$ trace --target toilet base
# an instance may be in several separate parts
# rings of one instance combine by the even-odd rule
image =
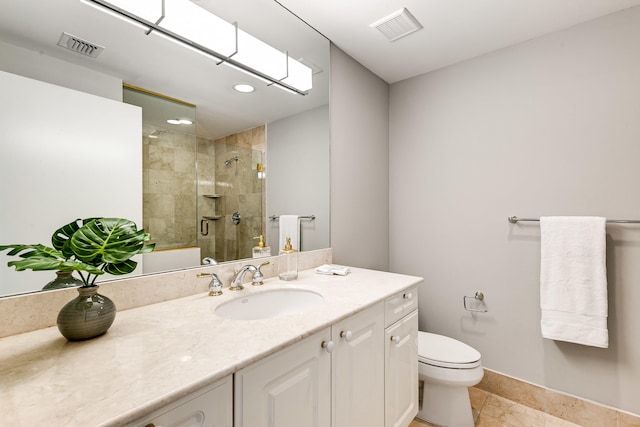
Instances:
[[[422,420],[444,427],[473,427],[474,423],[472,411],[467,387],[455,386],[450,386],[442,384],[432,383],[421,381],[422,393],[422,399],[417,417]]]

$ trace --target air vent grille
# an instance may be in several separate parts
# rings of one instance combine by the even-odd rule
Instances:
[[[63,32],[57,44],[62,47],[80,54],[94,58],[96,58],[104,49],[104,47],[72,35],[65,32]]]
[[[378,29],[390,41],[395,41],[423,28],[423,27],[411,13],[405,8],[395,12],[384,18],[371,24],[370,27]]]

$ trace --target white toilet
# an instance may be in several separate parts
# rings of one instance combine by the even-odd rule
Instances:
[[[481,363],[481,354],[472,347],[450,337],[419,331],[418,349],[420,390],[420,408],[417,417],[430,423],[445,427],[473,427],[474,423],[468,391],[468,387],[476,385],[483,378],[483,369]]]

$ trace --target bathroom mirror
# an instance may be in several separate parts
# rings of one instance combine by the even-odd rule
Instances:
[[[3,3],[3,13],[0,17],[0,70],[56,84],[64,68],[38,68],[29,64],[29,58],[44,57],[101,73],[129,85],[195,104],[197,137],[212,140],[219,140],[262,126],[266,135],[266,149],[260,154],[248,154],[255,170],[257,163],[263,163],[266,173],[266,187],[262,210],[262,231],[277,243],[277,221],[268,218],[282,214],[315,215],[315,222],[301,224],[323,235],[313,239],[313,246],[301,249],[316,249],[329,246],[329,181],[328,112],[330,72],[329,41],[273,0],[244,0],[240,2],[217,0],[192,0],[195,4],[230,22],[236,22],[243,30],[311,67],[313,71],[313,87],[306,96],[292,94],[225,65],[217,65],[214,60],[152,33],[147,35],[137,27],[79,0],[8,0]],[[56,45],[64,31],[105,48],[97,58],[87,57]],[[308,157],[300,160],[300,151],[305,143],[313,144],[314,161],[310,163]],[[249,83],[255,87],[254,93],[240,93],[233,90],[235,83]],[[313,176],[313,187],[291,189],[282,187],[293,183],[299,187],[306,181],[305,172]],[[286,143],[270,149],[270,125],[274,130],[274,138],[283,138]],[[36,286],[23,292],[37,291],[46,281],[41,277]],[[3,193],[3,204],[20,203]],[[0,283],[0,295],[16,294],[6,290],[6,284]],[[305,191],[310,197],[297,197],[290,191]],[[51,234],[38,239],[38,243],[48,243]],[[18,229],[29,227],[28,223],[9,225]],[[20,272],[21,276],[54,272]],[[7,257],[2,256],[0,268],[6,269]],[[192,225],[199,231],[199,218],[195,217]],[[69,218],[78,216],[71,204]],[[53,145],[57,142],[53,135],[46,140]],[[325,189],[319,197],[314,187]],[[248,241],[254,236],[242,235],[243,241]],[[38,200],[39,194],[29,194],[30,198]],[[230,159],[220,158],[215,160],[217,164]],[[26,241],[1,243],[31,243],[33,239]],[[307,204],[295,206],[296,199]],[[38,153],[32,153],[34,161],[38,161]],[[94,82],[83,82],[89,85],[99,86]],[[272,253],[277,254],[277,247],[272,247]]]

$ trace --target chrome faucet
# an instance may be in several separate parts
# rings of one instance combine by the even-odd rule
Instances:
[[[245,275],[247,271],[257,271],[258,268],[252,265],[245,265],[239,270],[235,272],[231,280],[231,283],[228,289],[231,291],[236,291],[244,289],[242,285],[244,279],[244,275]]]

